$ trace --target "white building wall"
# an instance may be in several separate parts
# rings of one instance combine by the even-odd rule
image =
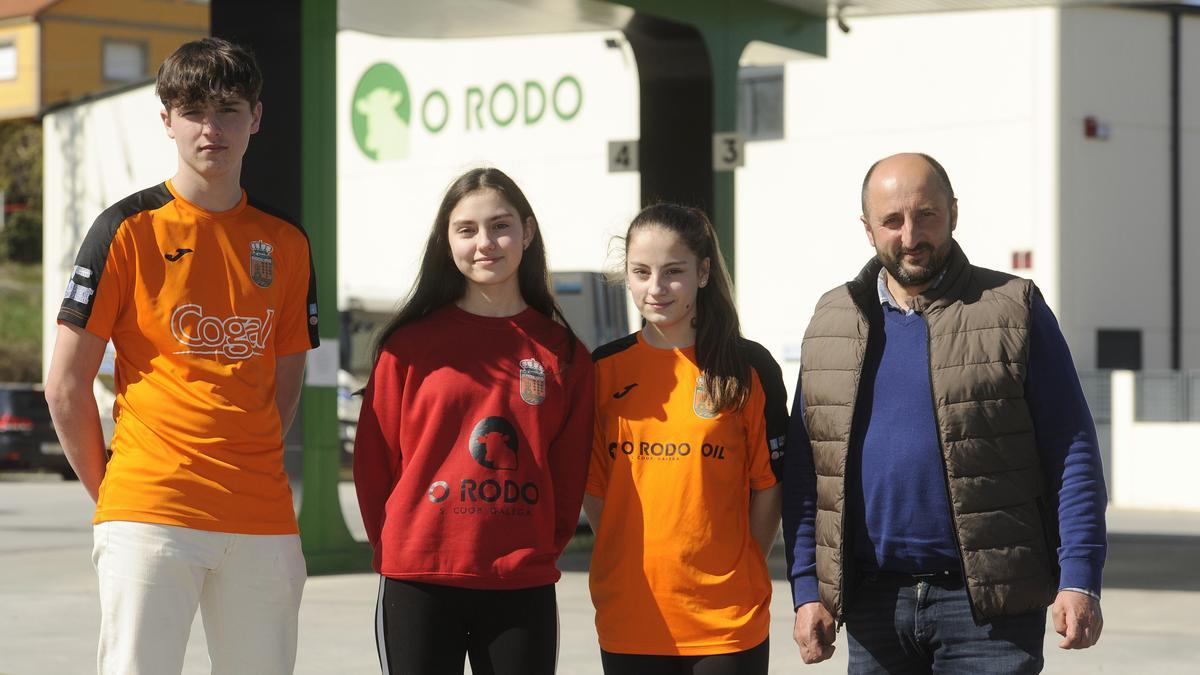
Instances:
[[[974,264],[1008,271],[1014,250],[1033,250],[1034,269],[1021,271],[1036,280],[1055,309],[1059,303],[1057,252],[1057,10],[1024,9],[853,20],[849,35],[830,27],[827,59],[790,62],[786,67],[786,139],[775,142],[750,143],[745,166],[737,172],[737,218],[738,298],[746,336],[761,342],[782,361],[789,387],[794,386],[801,339],[818,297],[826,290],[853,277],[873,254],[859,221],[861,180],[871,162],[899,151],[924,151],[945,164],[959,199],[959,225],[955,235]]]
[[[338,137],[339,307],[351,302],[372,308],[390,309],[409,291],[444,190],[454,178],[473,166],[492,165],[508,173],[524,191],[538,217],[552,270],[601,270],[612,261],[607,254],[612,236],[623,233],[640,206],[640,181],[637,172],[609,173],[607,142],[639,138],[638,79],[634,55],[618,31],[450,40],[426,40],[382,37],[342,30],[338,37]],[[371,158],[359,146],[353,130],[355,99],[366,72],[378,63],[390,64],[404,76],[411,101],[406,148],[389,158]],[[527,124],[525,98],[526,83],[535,82],[552,98],[555,85],[570,75],[583,95],[576,114],[566,120],[554,113],[549,99],[541,118]],[[508,118],[511,100],[504,87],[515,90],[519,107],[514,120],[503,127],[493,117]],[[561,107],[567,112],[574,108],[576,85],[563,85]],[[445,126],[432,132],[421,117],[425,108],[435,128],[446,110]]]
[[[1057,309],[1061,325],[1080,369],[1095,369],[1097,328],[1142,329],[1143,368],[1154,369],[1169,368],[1169,74],[1168,20],[1165,14],[1121,9],[1062,10],[1061,71],[1061,228],[1062,302]],[[1091,115],[1110,128],[1108,140],[1086,139],[1083,132],[1084,118]]]
[[[1135,373],[1131,371],[1114,371],[1112,375],[1112,436],[1113,480],[1109,490],[1113,506],[1134,509],[1166,509],[1200,511],[1200,494],[1195,485],[1195,477],[1200,471],[1200,422],[1143,422],[1136,419],[1136,387]]]
[[[1200,369],[1200,265],[1195,264],[1200,257],[1200,16],[1186,15],[1182,18],[1181,39],[1182,175],[1182,299],[1183,323],[1182,367],[1188,369]]]
[[[48,369],[56,331],[56,319],[62,296],[80,244],[96,217],[110,205],[135,192],[157,184],[174,174],[178,155],[174,144],[165,133],[159,114],[163,106],[153,93],[153,85],[147,85],[126,92],[50,112],[43,119],[43,356],[43,370]]]

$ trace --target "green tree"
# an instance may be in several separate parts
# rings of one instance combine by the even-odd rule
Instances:
[[[24,204],[26,209],[6,214],[4,230],[0,230],[0,260],[5,259],[21,262],[35,262],[41,259],[42,221],[42,134],[40,125],[31,121],[11,121],[0,124],[0,188],[5,204]]]
[[[6,214],[4,229],[0,231],[0,381],[38,381],[41,377],[41,283],[42,207],[42,136],[40,124],[34,121],[0,122],[0,189],[5,204],[24,204],[26,209]]]
[[[40,213],[31,209],[12,213],[6,218],[4,230],[0,232],[0,258],[21,263],[40,263],[42,256],[42,225]]]
[[[24,203],[40,215],[42,190],[42,131],[39,123],[25,120],[4,122],[0,123],[0,189],[4,194],[6,203]]]

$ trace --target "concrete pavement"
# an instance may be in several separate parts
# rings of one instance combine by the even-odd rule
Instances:
[[[0,675],[60,675],[95,673],[94,658],[98,617],[96,583],[91,564],[90,502],[77,483],[0,476]],[[1112,511],[1109,516],[1110,550],[1104,596],[1105,626],[1102,640],[1094,649],[1069,653],[1056,648],[1058,636],[1047,631],[1047,673],[1200,673],[1200,620],[1200,514]],[[352,574],[309,578],[302,607],[297,674],[378,673],[372,625],[378,581],[373,574]],[[563,558],[564,577],[558,586],[561,624],[560,673],[585,675],[600,674],[586,574],[588,554],[574,553]],[[845,634],[839,636],[838,651],[832,662],[804,667],[790,638],[792,613],[786,582],[776,581],[772,613],[771,673],[845,673]],[[208,673],[203,632],[196,617],[184,672],[190,674]],[[356,536],[362,537],[351,486],[342,484],[343,505]],[[782,555],[777,548],[772,560],[775,578],[782,579]]]

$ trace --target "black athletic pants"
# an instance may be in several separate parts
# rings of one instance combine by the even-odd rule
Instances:
[[[557,660],[558,620],[554,585],[516,590],[481,590],[403,581],[382,577],[376,616],[376,638],[383,675],[463,675],[465,655],[469,656],[474,675],[553,675]]]
[[[604,675],[767,675],[769,659],[769,639],[750,650],[732,653],[701,656],[678,656],[623,654],[600,651]]]

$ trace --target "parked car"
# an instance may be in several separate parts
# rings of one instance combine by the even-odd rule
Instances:
[[[339,427],[339,438],[341,447],[340,462],[343,467],[352,467],[354,443],[358,418],[362,402],[362,395],[357,393],[365,386],[365,381],[360,380],[348,371],[339,369],[337,378],[338,386],[337,412]]]
[[[58,473],[67,479],[74,479],[75,475],[68,462],[53,426],[43,389],[39,386],[27,384],[0,384],[0,468],[11,469],[37,469]]]

